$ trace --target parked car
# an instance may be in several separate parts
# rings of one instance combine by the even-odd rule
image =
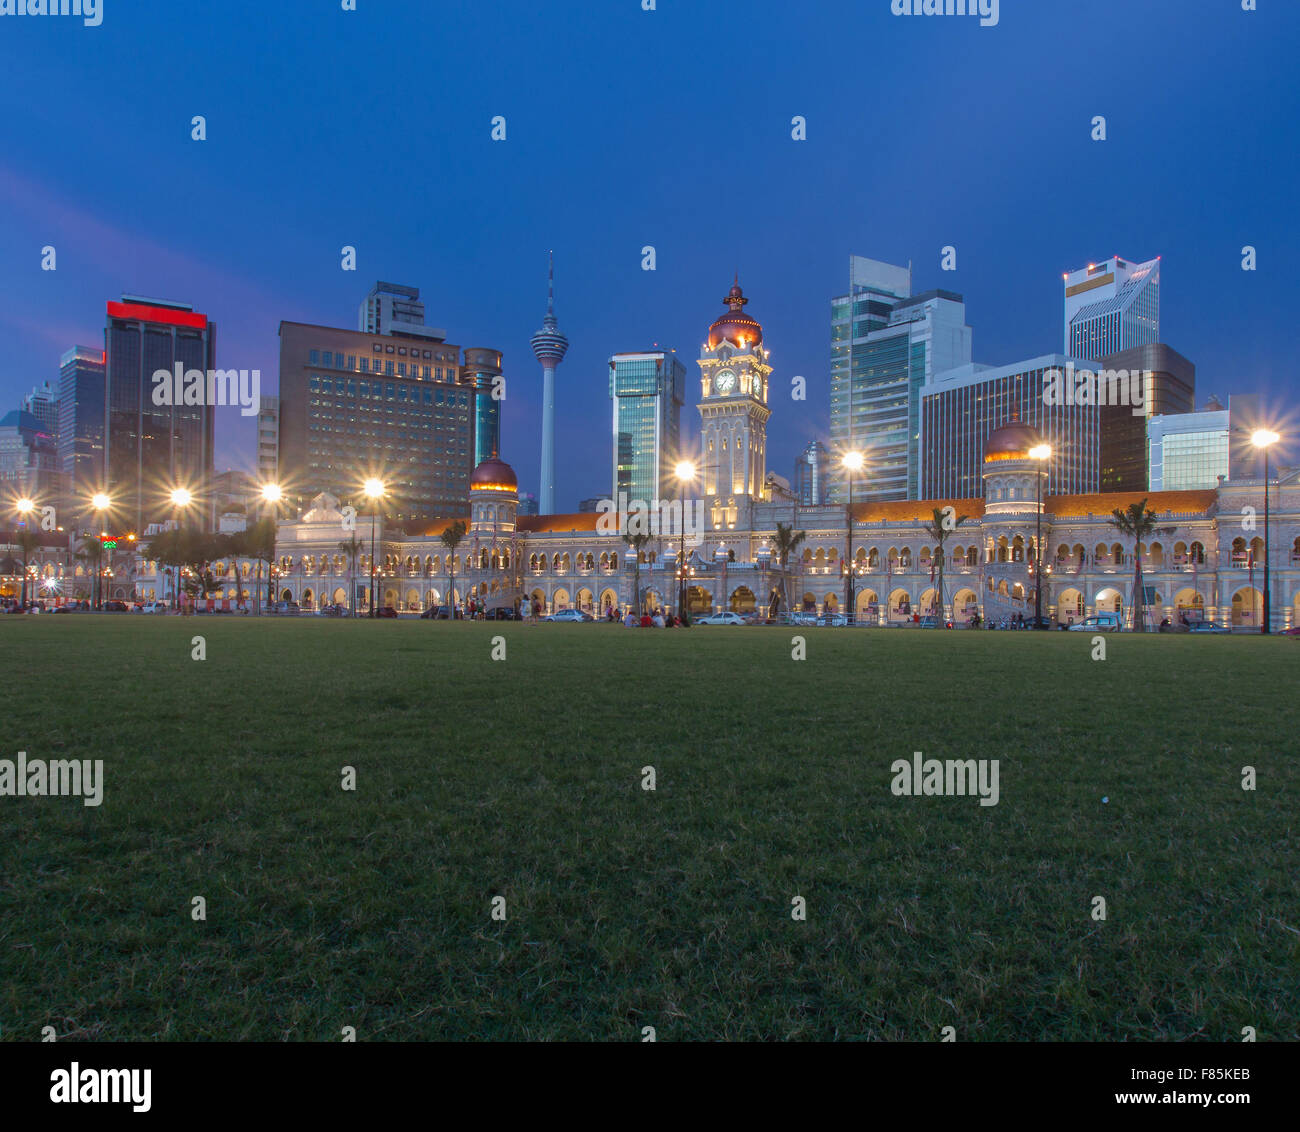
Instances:
[[[745,619],[740,615],[731,611],[722,611],[701,616],[693,622],[698,625],[745,625]]]
[[[1081,621],[1070,626],[1070,631],[1093,632],[1118,632],[1123,631],[1122,615],[1118,613],[1103,613],[1086,617]]]
[[[125,601],[119,600],[108,600],[103,603],[102,608],[104,612],[129,612],[129,607]]]
[[[826,613],[816,620],[815,624],[826,627],[847,627],[850,621],[845,613]]]
[[[278,615],[297,615],[301,613],[301,606],[295,601],[280,601],[274,605],[273,612]]]
[[[168,612],[168,606],[166,602],[158,601],[151,601],[145,603],[141,608],[142,612],[148,614],[164,614]]]
[[[503,606],[485,612],[484,620],[522,620],[520,615],[512,606]]]
[[[1197,620],[1189,623],[1188,632],[1195,634],[1230,634],[1231,630],[1229,627],[1220,625],[1208,620]]]
[[[542,617],[541,620],[551,622],[589,622],[595,620],[592,615],[578,609],[566,609]]]
[[[379,608],[376,612],[377,618],[392,619],[397,619],[399,615],[397,609],[392,606],[386,606]]]

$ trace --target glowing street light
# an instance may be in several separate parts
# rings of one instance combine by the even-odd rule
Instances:
[[[170,492],[169,497],[170,501],[176,510],[177,529],[180,530],[181,512],[193,503],[193,495],[187,488],[177,487]],[[179,599],[181,578],[181,570],[179,563],[175,568],[174,606],[179,613],[180,607]]]
[[[1261,428],[1254,431],[1251,436],[1251,443],[1264,454],[1264,585],[1261,634],[1269,634],[1271,630],[1270,532],[1269,481],[1269,448],[1280,440],[1279,434],[1266,428]]]
[[[283,491],[279,484],[272,483],[268,483],[261,486],[261,494],[264,501],[273,504],[279,503],[283,497]]]
[[[678,612],[684,626],[689,623],[686,607],[686,579],[687,575],[685,549],[685,501],[682,499],[682,511],[679,519],[681,527],[681,541]],[[695,465],[689,461],[678,461],[674,470],[678,485],[678,496],[680,501],[686,484],[694,481],[697,473]]]
[[[376,576],[375,547],[376,518],[378,502],[385,494],[385,485],[381,479],[373,477],[367,479],[363,486],[364,495],[371,500],[372,524],[372,531],[370,565],[370,588],[369,617],[376,617],[375,600]]]
[[[846,550],[843,566],[845,577],[845,609],[846,625],[854,615],[854,590],[852,542],[852,529],[853,523],[852,500],[854,477],[864,469],[865,461],[863,452],[852,450],[843,455],[841,462],[847,473]]]
[[[1041,466],[1036,473],[1037,498],[1036,515],[1036,532],[1034,556],[1035,594],[1035,613],[1034,630],[1041,628],[1041,580],[1043,569],[1043,561],[1041,535],[1042,501],[1042,489],[1043,471]],[[1028,455],[1042,466],[1051,458],[1052,452],[1050,445],[1040,444],[1030,449]]]

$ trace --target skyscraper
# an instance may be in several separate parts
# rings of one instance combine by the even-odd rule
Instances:
[[[612,498],[616,500],[624,492],[629,500],[671,499],[674,494],[673,470],[681,453],[680,415],[685,396],[686,367],[671,350],[656,349],[615,354],[609,360],[609,389],[612,406],[613,458]]]
[[[106,406],[105,481],[116,514],[142,532],[148,524],[175,518],[175,510],[168,498],[174,488],[189,490],[196,504],[187,521],[210,527],[214,520],[209,494],[213,469],[214,407],[204,404],[155,405],[153,376],[158,370],[215,371],[215,324],[188,304],[124,295],[121,301],[107,303],[105,402]]]
[[[1136,264],[1117,257],[1064,274],[1064,354],[1091,361],[1135,347],[1154,344],[1160,342],[1160,258]]]
[[[555,464],[554,445],[555,401],[555,370],[567,352],[569,341],[559,330],[554,311],[553,252],[549,258],[548,279],[548,306],[542,329],[532,336],[531,345],[537,360],[543,365],[543,401],[539,506],[541,514],[555,514]]]
[[[460,375],[460,347],[442,341],[354,331],[290,322],[280,323],[279,474],[290,505],[302,507],[316,494],[327,492],[360,503],[360,487],[368,477],[382,478],[388,490],[381,507],[389,518],[400,521],[440,518],[467,511],[470,475],[474,467],[474,391]]]
[[[425,321],[426,315],[424,303],[419,300],[419,288],[382,282],[376,283],[360,306],[358,317],[358,331],[371,334],[405,336],[441,342],[447,338],[447,330],[426,326]]]
[[[105,351],[101,348],[75,346],[63,355],[60,368],[58,450],[65,505],[76,511],[103,487],[105,419]]]
[[[462,381],[474,389],[475,409],[475,466],[488,459],[500,457],[500,407],[504,392],[502,377],[502,354],[494,349],[465,348]]]
[[[257,464],[259,481],[264,484],[279,484],[279,431],[280,401],[278,397],[262,395],[257,420]]]
[[[1140,380],[1142,393],[1140,405],[1101,405],[1101,492],[1146,491],[1149,479],[1147,423],[1154,416],[1187,413],[1193,410],[1195,393],[1195,365],[1167,345],[1156,343],[1131,348],[1103,357],[1096,362],[1096,368],[1111,373],[1129,373],[1131,382]]]
[[[793,491],[801,504],[810,506],[821,505],[826,502],[827,476],[829,457],[826,447],[819,441],[812,441],[796,459],[793,481]]]
[[[844,500],[845,477],[839,459],[851,449],[864,453],[865,469],[855,477],[854,498],[866,501],[918,499],[920,490],[921,387],[939,373],[970,363],[972,337],[961,294],[935,289],[910,298],[895,293],[910,288],[910,271],[854,257],[852,276],[853,294],[833,300],[832,337],[833,368],[830,431],[829,502]]]
[[[32,414],[40,424],[43,431],[57,439],[60,419],[58,390],[48,381],[36,387],[22,399],[21,409]]]

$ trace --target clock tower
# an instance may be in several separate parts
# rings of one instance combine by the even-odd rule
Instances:
[[[699,363],[701,371],[701,483],[717,526],[736,522],[739,505],[764,499],[766,424],[771,414],[768,404],[769,353],[763,347],[762,326],[742,309],[747,303],[737,279],[724,301],[729,309],[712,324]]]

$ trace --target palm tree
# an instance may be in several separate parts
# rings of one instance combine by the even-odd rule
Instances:
[[[651,536],[647,533],[630,534],[625,530],[621,537],[623,542],[631,549],[634,567],[634,594],[636,614],[638,618],[642,615],[641,588],[640,590],[639,575],[640,557],[643,549],[651,540]]]
[[[349,539],[338,542],[338,550],[347,557],[349,565],[350,595],[349,602],[350,616],[356,616],[355,603],[355,573],[360,553],[364,550],[364,543],[358,540],[354,533]]]
[[[784,568],[787,564],[790,557],[806,539],[806,531],[794,531],[793,523],[788,525],[778,522],[776,526],[776,533],[774,537],[773,558],[782,568],[780,587],[782,604],[788,608],[790,604],[786,587],[786,572]]]
[[[1144,608],[1145,604],[1142,581],[1141,542],[1154,533],[1166,533],[1171,529],[1158,526],[1157,515],[1146,507],[1147,497],[1140,501],[1130,504],[1128,509],[1114,509],[1109,524],[1122,534],[1132,537],[1134,544],[1134,561],[1135,567],[1132,604],[1133,608],[1133,632],[1145,632]]]
[[[104,550],[101,537],[94,534],[86,534],[81,537],[81,549],[74,555],[79,561],[84,562],[91,573],[91,584],[89,596],[93,606],[95,604],[98,594],[100,571]]]
[[[454,587],[454,573],[456,549],[463,540],[467,532],[467,526],[464,521],[458,519],[445,529],[440,536],[441,540],[448,551],[447,559],[449,576],[448,603],[450,620],[455,618]]]
[[[937,575],[938,604],[936,625],[943,621],[944,601],[944,585],[945,543],[948,536],[958,527],[969,519],[968,515],[953,516],[951,508],[945,509],[933,508],[933,522],[924,526],[928,536],[937,543],[938,564]]]

